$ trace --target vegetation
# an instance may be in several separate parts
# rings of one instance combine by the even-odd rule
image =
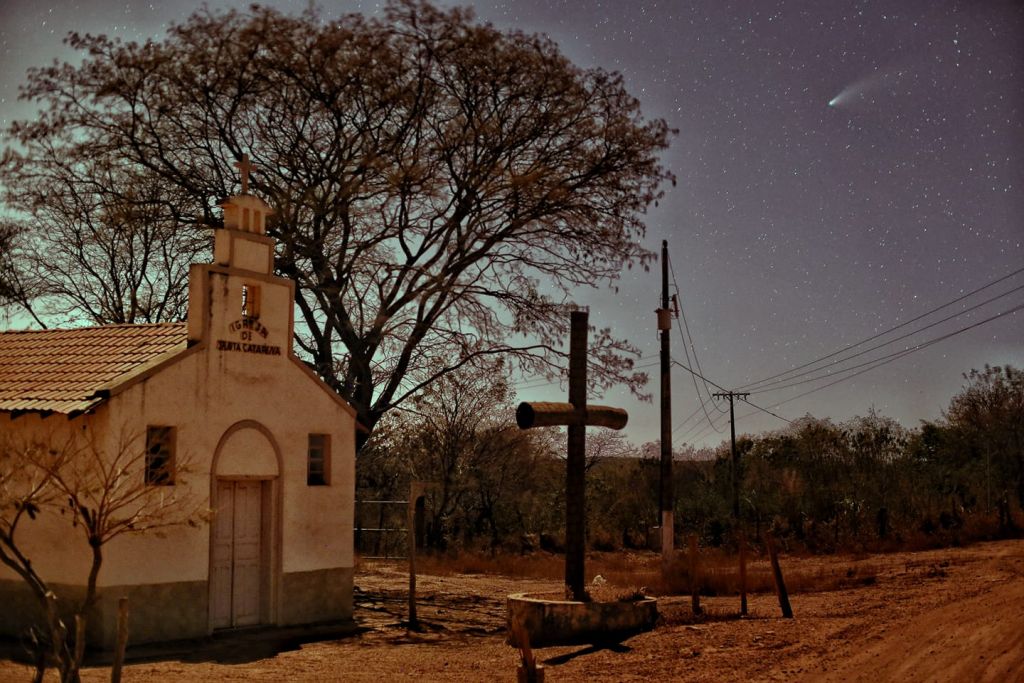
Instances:
[[[613,552],[593,552],[588,558],[588,576],[601,578],[597,583],[588,583],[588,594],[601,593],[602,584],[618,599],[636,598],[641,594],[689,594],[691,590],[690,572],[687,559],[683,557],[663,576],[660,557],[653,553]],[[533,553],[525,555],[492,554],[469,551],[464,553],[427,556],[417,563],[417,572],[437,576],[449,576],[461,574],[501,575],[522,578],[560,580],[564,577],[564,563],[561,557],[546,553]],[[842,565],[786,568],[786,586],[792,593],[807,593],[839,590],[875,584],[880,568],[870,560],[848,559]],[[736,555],[721,549],[704,549],[700,553],[698,586],[701,596],[737,595],[740,589]],[[752,593],[771,593],[774,589],[772,571],[767,556],[758,556],[748,559],[746,589]]]
[[[187,266],[210,242],[204,228],[218,224],[220,199],[237,191],[235,161],[248,152],[257,166],[250,187],[277,212],[268,231],[279,243],[275,269],[296,282],[296,345],[318,374],[354,407],[367,430],[440,377],[478,359],[502,357],[532,374],[556,376],[564,363],[559,347],[568,327],[563,305],[581,288],[613,284],[625,267],[648,264],[653,254],[640,246],[643,213],[673,177],[657,161],[671,134],[663,120],[646,121],[617,74],[573,66],[549,39],[481,24],[465,9],[440,9],[423,0],[390,0],[379,19],[352,14],[328,22],[313,8],[296,17],[256,5],[247,12],[199,10],[160,41],[122,42],[101,36],[71,34],[66,41],[83,59],[30,70],[22,95],[41,107],[37,119],[11,123],[0,171],[3,204],[23,222],[0,235],[18,236],[13,261],[0,261],[0,296],[43,320],[107,323],[181,319]],[[632,371],[632,347],[604,330],[593,338],[590,375],[598,386],[624,382],[638,392],[646,376]]]
[[[151,486],[144,481],[145,450],[137,437],[123,435],[113,452],[107,452],[86,436],[75,435],[60,443],[41,441],[20,442],[6,436],[0,437],[0,561],[21,578],[38,602],[40,621],[30,634],[36,653],[36,680],[42,680],[46,666],[57,667],[61,681],[77,681],[84,656],[87,622],[99,598],[97,587],[106,545],[120,535],[159,533],[169,527],[198,524],[206,512],[178,486]],[[88,554],[81,598],[66,594],[45,578],[53,568],[30,550],[34,524],[66,525],[69,546],[79,541],[82,552]],[[179,458],[175,471],[179,477],[188,472],[187,462]]]
[[[821,552],[938,545],[1017,533],[1024,503],[1021,487],[1024,437],[1024,373],[1010,366],[971,371],[941,419],[910,430],[874,411],[843,423],[806,416],[782,431],[740,437],[740,520],[732,519],[729,443],[704,453],[677,452],[674,469],[677,529],[681,535],[696,533],[705,547],[732,546],[738,521],[754,541],[770,526],[786,547]],[[560,550],[564,515],[564,435],[554,430],[515,431],[508,389],[495,380],[501,368],[494,367],[477,376],[456,375],[422,398],[415,413],[403,413],[376,433],[358,460],[359,499],[406,499],[410,480],[437,482],[427,495],[427,546],[437,549],[455,548],[497,551]],[[588,541],[595,551],[646,547],[648,530],[657,520],[658,460],[652,449],[588,438],[591,460],[587,475]],[[393,519],[380,526],[405,527],[404,508],[395,507]],[[361,549],[370,555],[381,549],[364,543]],[[601,451],[617,453],[611,457],[594,457]]]

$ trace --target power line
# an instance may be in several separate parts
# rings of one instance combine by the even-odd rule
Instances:
[[[708,379],[701,374],[695,371],[686,365],[677,360],[673,359],[672,363],[682,368],[688,372],[717,388],[722,391],[727,391],[727,390],[711,380]]]
[[[851,375],[839,378],[822,386],[814,388],[792,397],[776,403],[770,407],[777,408],[798,399],[848,380],[911,354],[988,323],[1024,309],[1024,303],[949,333],[934,338],[910,348],[902,350],[862,364],[868,366]],[[707,428],[705,428],[692,437],[692,441],[697,441],[707,435]],[[769,410],[756,405],[747,401],[751,406],[772,414]],[[749,413],[737,419],[744,419],[756,413]],[[774,415],[784,420],[780,415]]]
[[[788,370],[744,385],[740,388],[749,388],[791,374],[796,371],[811,366],[886,335],[896,330],[918,321],[934,313],[957,303],[993,286],[1024,272],[1024,267],[1014,271],[965,294],[902,323],[840,349],[831,353]]]
[[[705,417],[710,424],[711,418],[707,410],[706,404],[702,396],[695,377],[691,372],[691,378],[700,407],[703,412]],[[683,331],[679,326],[679,322],[677,317],[675,328],[679,331],[685,356],[689,365],[690,362],[690,354],[687,348],[687,338]],[[674,270],[672,270],[673,285],[676,290],[675,303],[681,308],[681,304],[679,304],[678,291],[678,287],[674,275]],[[671,269],[671,263],[668,257],[667,250],[665,250],[666,265]],[[696,360],[696,353],[694,348],[694,357]]]
[[[673,435],[680,429],[684,427],[690,420],[700,412],[700,407],[698,406],[688,417],[681,421],[679,425],[677,425],[673,431]]]
[[[747,398],[743,400],[749,405],[761,411],[779,419],[792,425],[794,421],[777,414],[767,409],[753,403]],[[749,414],[753,415],[754,413]]]
[[[827,376],[813,377],[770,389],[768,387],[811,374],[864,355],[912,336],[943,323],[975,310],[1024,288],[1024,284],[1013,289],[949,316],[890,340],[843,358],[835,360],[819,368],[802,372],[787,378],[782,378],[769,382],[759,382],[747,387],[754,393],[759,393],[792,387],[797,385],[822,379]],[[863,366],[865,364],[860,364],[847,368],[838,371],[843,372]]]
[[[711,384],[724,391],[718,384],[706,378],[701,374],[693,370],[687,365],[673,359],[672,363],[684,369],[690,373],[693,378],[699,377],[703,382]],[[694,379],[694,385],[700,405],[709,424],[716,432],[722,431],[716,427],[712,419],[708,413],[704,402],[697,387],[696,380]]]
[[[1016,312],[1024,308],[1024,303],[968,326],[922,343],[914,347],[879,358],[863,365],[874,364],[849,376],[837,379],[834,381],[772,405],[773,409],[803,397],[865,373],[876,368],[887,364],[957,335]]]
[[[680,333],[684,346],[685,352],[688,344],[693,355],[693,359],[698,371],[702,374],[704,373],[698,357],[692,335],[689,329],[688,323],[677,280],[674,271],[674,267],[670,257],[667,258],[672,279],[673,287],[675,291],[675,302],[678,307],[685,331],[685,336],[683,330],[678,328],[678,321],[676,326]],[[704,388],[709,400],[712,398],[712,393],[708,386],[708,382],[703,380]],[[689,362],[689,354],[687,353],[687,362]],[[717,406],[712,400],[712,405]]]

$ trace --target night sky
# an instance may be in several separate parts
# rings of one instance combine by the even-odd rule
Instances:
[[[502,3],[472,2],[480,17],[501,27],[548,33],[574,63],[620,71],[648,117],[661,117],[679,131],[663,160],[679,179],[647,217],[647,246],[653,250],[669,240],[670,258],[693,347],[682,344],[682,319],[673,339],[673,357],[731,390],[828,356],[808,373],[752,394],[749,400],[791,421],[808,413],[841,421],[874,409],[911,427],[938,417],[971,368],[1008,363],[1024,368],[1024,312],[1006,313],[1024,304],[1024,273],[1013,275],[930,315],[924,315],[1024,267],[1024,2],[995,0],[775,1],[608,2],[528,0]],[[47,2],[0,0],[0,121],[32,116],[33,111],[15,98],[27,67],[70,56],[60,43],[68,30],[110,33],[134,40],[162,36],[168,23],[186,17],[199,2]],[[618,294],[604,291],[583,295],[595,326],[610,325],[641,348],[644,367],[658,360],[654,310],[660,302],[660,275],[634,270],[624,273]],[[719,431],[709,428],[689,373],[678,367],[673,371],[675,443],[716,444],[728,436],[728,424],[714,405],[706,406]],[[615,390],[601,400],[630,410],[629,437],[638,443],[658,439],[657,365],[650,367],[655,403],[640,403]],[[737,406],[739,433],[784,428],[786,422],[748,406]],[[558,389],[540,381],[519,383],[521,399],[551,399]],[[355,10],[375,12],[374,2],[329,2],[327,15]],[[828,355],[900,325],[897,330],[836,356]],[[266,3],[296,13],[307,5],[303,1]],[[870,362],[905,350],[911,352],[873,370]],[[801,397],[797,396],[862,370],[867,372]],[[209,2],[213,8],[249,5],[239,2]],[[847,361],[845,357],[893,341]],[[921,349],[916,346],[952,334]]]

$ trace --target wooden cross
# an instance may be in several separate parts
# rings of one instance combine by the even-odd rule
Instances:
[[[248,194],[249,174],[256,166],[251,162],[247,153],[243,153],[241,160],[234,163],[234,166],[240,170],[241,176],[241,193],[244,195]]]
[[[586,600],[584,584],[585,530],[585,432],[586,426],[600,426],[621,430],[627,423],[628,415],[624,409],[586,405],[587,341],[588,315],[587,311],[573,311],[571,317],[569,371],[569,403],[521,403],[516,410],[517,423],[521,429],[545,426],[568,426],[566,489],[566,552],[565,581],[575,601]]]

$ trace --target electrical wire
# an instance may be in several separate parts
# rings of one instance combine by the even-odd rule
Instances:
[[[860,375],[911,354],[995,320],[1014,313],[1024,308],[1024,303],[963,328],[929,340],[909,349],[894,353],[872,361],[873,365],[846,377],[841,378],[820,387],[815,388],[780,402],[773,404],[772,409],[780,406]]]
[[[744,402],[753,407],[761,411],[779,419],[792,425],[794,421],[777,414],[752,402],[748,398],[744,398]],[[753,413],[749,414],[753,416]]]
[[[690,331],[685,313],[685,307],[683,303],[677,280],[674,271],[674,266],[670,257],[666,250],[667,262],[671,276],[673,288],[675,291],[675,301],[679,308],[679,318],[681,318],[683,323],[683,329],[679,328],[677,317],[676,328],[680,333],[685,353],[687,350],[687,344],[693,356],[693,362],[701,376],[708,399],[716,408],[717,406],[712,399],[712,393],[708,387],[708,381],[703,379],[703,375],[704,371],[700,363],[696,350],[692,335]],[[689,363],[689,354],[687,351],[687,362]],[[701,401],[702,407],[705,401]],[[691,376],[696,384],[695,378]],[[698,399],[700,396],[698,389]]]
[[[929,316],[938,311],[960,302],[984,290],[996,285],[1024,272],[1024,268],[1020,268],[1012,272],[932,309],[913,318],[828,354],[783,372],[743,385],[738,389],[745,389],[766,383],[772,380],[784,377],[798,371],[834,357],[847,351],[879,338]]]
[[[843,358],[835,360],[819,368],[796,374],[784,379],[778,379],[771,382],[757,383],[748,386],[751,393],[760,393],[773,390],[766,388],[810,374],[824,370],[837,364],[851,360],[900,341],[977,309],[1020,290],[1024,290],[1024,284],[1020,286],[956,313],[888,341]],[[793,382],[775,388],[782,389],[817,380],[834,375],[829,375]],[[838,371],[842,372],[863,366],[865,364],[860,364]]]
[[[933,345],[1024,309],[1024,303],[951,332],[944,334],[921,343],[913,347],[890,354],[849,369],[852,370],[862,366],[867,366],[855,373],[835,380],[819,387],[814,388],[782,401],[772,404],[770,408],[776,408],[806,396],[838,384],[927,348]],[[692,437],[691,441],[697,441],[708,435],[706,427]],[[751,406],[772,414],[770,410],[746,401]],[[736,419],[740,420],[752,416],[757,413],[749,413]],[[771,389],[764,392],[774,391],[778,389]],[[774,416],[786,420],[779,415]],[[805,380],[804,383],[814,380]]]

